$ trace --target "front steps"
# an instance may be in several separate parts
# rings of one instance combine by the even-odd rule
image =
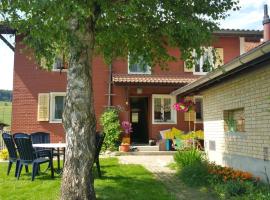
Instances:
[[[144,144],[133,144],[135,145],[131,145],[130,148],[131,150],[128,152],[119,152],[120,155],[158,155],[173,155],[177,152],[175,151],[159,151],[159,147],[158,145],[152,146]]]

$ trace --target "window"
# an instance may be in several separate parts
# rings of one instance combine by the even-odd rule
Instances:
[[[176,102],[175,98],[176,98],[175,96],[167,95],[152,95],[152,118],[153,124],[176,124],[177,119],[176,118],[176,111],[173,109],[172,108],[173,104]]]
[[[51,93],[50,96],[50,122],[53,123],[61,123],[62,121],[62,116],[64,108],[65,98],[65,96],[66,94],[62,92],[58,93]]]
[[[199,59],[195,61],[194,72],[192,73],[199,75],[203,75],[210,71],[209,65],[213,65],[213,53],[212,55],[213,48],[212,47],[206,48],[205,49],[204,55],[202,55]],[[194,53],[195,55],[195,52]]]
[[[138,61],[134,63],[131,62],[131,58],[129,55],[128,60],[128,73],[131,74],[151,74],[151,68],[148,64],[143,61],[143,58],[140,58],[139,61]]]
[[[224,118],[224,131],[227,132],[245,132],[245,117],[244,108],[240,108],[236,109],[230,110],[226,110],[223,112]]]
[[[196,118],[196,122],[198,123],[202,123],[203,121],[203,98],[200,96],[195,96],[194,99],[195,106]]]
[[[57,71],[61,70],[66,71],[68,64],[65,59],[63,55],[63,57],[59,56],[57,57],[56,57],[54,62],[53,65],[53,71]]]

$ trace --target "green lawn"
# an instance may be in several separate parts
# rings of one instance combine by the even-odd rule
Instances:
[[[10,125],[11,123],[11,119],[12,103],[10,102],[6,102],[0,101],[0,122],[2,122]]]
[[[122,199],[135,200],[171,200],[175,199],[165,188],[161,182],[156,181],[151,173],[139,165],[122,165],[118,163],[117,159],[113,158],[101,160],[102,172],[103,176],[100,180],[98,177],[95,181],[95,186],[97,198],[101,200],[103,199],[118,200]],[[13,176],[14,170],[10,176],[6,176],[7,163],[0,163],[0,199],[3,200],[41,200],[55,200],[59,198],[59,194],[61,177],[57,176],[54,180],[50,179],[49,173],[39,175],[33,183],[30,179],[30,174],[26,174],[23,170],[21,178],[18,182]]]

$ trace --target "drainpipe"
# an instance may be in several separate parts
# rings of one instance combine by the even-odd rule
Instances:
[[[112,106],[112,98],[111,100],[112,94],[112,64],[110,64],[109,67],[109,75],[108,80],[109,78],[108,83],[108,101],[107,106],[110,107]]]

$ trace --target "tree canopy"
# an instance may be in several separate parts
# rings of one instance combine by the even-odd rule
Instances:
[[[55,57],[63,52],[68,56],[70,45],[85,45],[80,43],[80,39],[70,31],[70,23],[74,23],[84,32],[86,22],[92,20],[94,25],[95,37],[95,52],[100,54],[104,57],[106,62],[110,63],[113,58],[121,56],[126,57],[128,53],[132,54],[132,58],[143,57],[143,60],[152,66],[157,63],[161,64],[169,60],[174,59],[167,51],[168,46],[176,47],[181,50],[183,59],[187,59],[192,57],[191,50],[196,49],[200,55],[199,47],[203,45],[209,45],[212,38],[212,32],[218,29],[218,20],[226,18],[228,10],[237,9],[238,0],[223,0],[219,1],[209,0],[176,0],[172,1],[168,0],[115,0],[109,1],[105,0],[87,1],[35,0],[18,1],[2,0],[0,4],[0,9],[2,17],[10,26],[16,29],[18,33],[24,35],[24,41],[29,48],[33,49],[38,60],[46,59],[46,66],[50,69]]]
[[[108,65],[114,58],[131,56],[133,62],[140,59],[151,66],[163,66],[167,61],[177,59],[168,53],[168,46],[179,48],[182,58],[188,61],[193,57],[192,51],[196,50],[197,56],[202,54],[201,46],[210,46],[213,31],[218,29],[218,21],[226,17],[229,10],[237,9],[238,0],[66,0],[1,0],[0,5],[0,11],[1,17],[8,26],[17,30],[26,46],[31,49],[41,66],[50,69],[55,59],[60,54],[64,54],[69,63],[67,77],[67,89],[63,119],[67,143],[65,165],[63,175],[61,199],[95,199],[95,193],[93,185],[93,175],[91,171],[95,157],[95,143],[96,123],[94,107],[92,80],[92,61],[95,53],[101,55]]]

